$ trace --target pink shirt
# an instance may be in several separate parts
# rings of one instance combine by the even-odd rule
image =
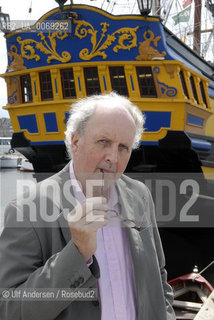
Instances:
[[[98,230],[97,235],[97,248],[95,255],[100,267],[100,278],[98,281],[98,286],[101,304],[101,320],[135,320],[137,307],[136,298],[136,291],[134,277],[133,266],[130,249],[126,233],[126,229],[122,227],[121,223],[119,219],[110,219],[108,225]],[[72,161],[70,164],[70,176],[75,199],[79,202],[85,201],[85,196],[77,185],[76,177],[75,176]],[[108,203],[109,208],[116,210],[119,215],[120,210],[117,191],[115,186],[112,186],[110,190],[110,197]]]

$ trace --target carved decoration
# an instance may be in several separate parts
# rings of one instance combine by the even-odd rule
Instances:
[[[64,40],[68,35],[66,31],[56,30],[58,31],[54,32],[49,31],[49,35],[47,37],[49,39],[49,43],[46,38],[46,37],[42,32],[38,33],[38,35],[41,39],[41,41],[37,41],[33,39],[26,39],[22,40],[20,36],[18,38],[17,36],[17,41],[21,46],[21,51],[22,57],[27,58],[25,59],[30,60],[34,59],[37,61],[41,60],[40,59],[40,55],[35,53],[36,52],[35,48],[41,52],[47,55],[47,62],[50,63],[52,59],[53,60],[57,60],[63,63],[65,63],[71,60],[71,56],[69,52],[65,51],[61,52],[61,56],[57,53],[56,42],[56,38],[60,40]]]
[[[7,83],[8,97],[8,103],[11,104],[15,104],[19,103],[18,92],[18,78],[16,77],[6,77],[5,79]]]
[[[134,59],[138,60],[142,60],[146,61],[151,60],[155,58],[163,58],[166,56],[166,52],[164,51],[161,53],[150,44],[153,44],[156,48],[158,45],[158,41],[163,37],[159,36],[155,37],[153,32],[150,30],[148,30],[144,32],[143,36],[145,40],[144,42],[139,42],[139,56],[138,56]]]
[[[24,62],[23,58],[21,54],[18,54],[18,50],[16,46],[14,45],[13,44],[10,48],[11,51],[9,53],[8,51],[8,55],[11,60],[10,66],[9,64],[7,68],[9,72],[10,71],[18,71],[26,69],[25,65],[24,67]]]
[[[157,76],[160,72],[160,68],[159,67],[155,67],[153,70],[153,71],[155,74],[156,80],[160,90],[161,94],[168,97],[173,97],[177,95],[177,89],[174,87],[168,86],[168,85],[164,83],[159,81]]]
[[[80,59],[85,60],[90,60],[95,57],[100,56],[104,59],[107,59],[106,49],[110,47],[114,42],[115,44],[112,49],[117,54],[119,50],[129,50],[132,48],[137,47],[137,37],[136,33],[140,26],[133,28],[126,27],[120,28],[111,34],[107,34],[109,24],[105,22],[100,22],[101,30],[99,38],[99,30],[95,30],[93,26],[89,22],[82,20],[78,20],[78,16],[76,14],[73,19],[73,23],[76,24],[75,32],[75,36],[81,39],[85,39],[89,34],[92,47],[91,51],[89,48],[83,48],[79,53]],[[34,39],[22,39],[21,35],[16,38],[17,41],[20,45],[21,56],[28,60],[32,60],[39,61],[41,58],[38,50],[48,56],[46,61],[49,63],[53,60],[57,60],[63,63],[67,63],[72,59],[71,54],[67,51],[63,51],[60,55],[57,51],[57,46],[56,39],[63,40],[69,36],[66,31],[59,30],[52,32],[54,30],[50,30],[48,36],[46,37],[43,32],[37,33],[40,38],[40,42]]]
[[[8,97],[8,103],[11,104],[15,104],[17,101],[17,89],[9,96]]]
[[[140,26],[133,28],[121,28],[117,30],[111,34],[106,34],[108,30],[109,24],[105,22],[101,22],[99,26],[102,26],[101,32],[102,32],[99,40],[97,39],[98,31],[94,29],[94,28],[90,23],[83,20],[77,20],[76,16],[72,23],[78,24],[75,29],[75,34],[78,38],[83,39],[88,35],[90,35],[90,40],[92,45],[92,49],[90,52],[88,48],[81,49],[79,56],[82,60],[90,60],[96,56],[100,56],[104,59],[108,58],[105,50],[109,47],[118,39],[117,44],[113,48],[114,53],[118,53],[118,50],[129,50],[134,47],[137,47],[137,37],[136,32]]]
[[[168,74],[169,72],[170,78],[175,78],[175,73],[176,69],[175,65],[167,64],[165,64],[165,69]]]

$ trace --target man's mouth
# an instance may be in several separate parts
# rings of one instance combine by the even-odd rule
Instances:
[[[111,170],[110,169],[100,168],[99,168],[100,172],[103,173],[109,173],[113,174],[116,172]]]

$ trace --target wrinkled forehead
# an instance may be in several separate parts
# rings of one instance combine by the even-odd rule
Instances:
[[[102,106],[98,105],[93,115],[89,120],[86,126],[85,130],[85,134],[100,135],[105,135],[106,137],[110,137],[114,140],[122,140],[127,141],[127,143],[131,144],[136,132],[136,126],[134,120],[128,110],[123,107],[119,106]]]
[[[106,122],[109,121],[115,121],[121,119],[125,120],[124,121],[132,123],[135,127],[135,122],[131,114],[128,110],[128,109],[123,106],[124,105],[117,104],[113,102],[112,103],[108,102],[104,101],[106,102],[101,102],[96,104],[94,112],[91,118],[91,120],[96,121],[103,121],[103,118]]]

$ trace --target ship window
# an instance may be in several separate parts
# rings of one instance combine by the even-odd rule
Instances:
[[[155,84],[151,67],[136,67],[139,85],[141,97],[157,97],[157,94]]]
[[[187,99],[189,99],[189,96],[187,88],[185,79],[183,71],[181,71],[179,72],[180,80],[182,85],[183,91]]]
[[[95,67],[92,67],[88,68],[84,68],[84,71],[85,83],[87,95],[97,94],[101,92],[99,80],[97,68]]]
[[[27,75],[23,75],[20,77],[21,87],[22,99],[22,103],[28,103],[33,101],[32,93],[31,80],[31,79],[29,74],[25,74]]]
[[[197,94],[195,83],[192,75],[190,78],[190,80],[191,86],[194,99],[196,100],[199,105],[198,95]]]
[[[201,80],[200,82],[199,86],[200,84],[200,89],[201,95],[203,102],[206,106],[207,109],[208,107],[207,101],[206,97],[203,83]]]
[[[40,79],[41,96],[42,100],[52,100],[53,98],[53,93],[51,80],[51,76],[49,71],[45,71],[47,72],[41,72],[39,73]]]
[[[128,91],[127,86],[124,69],[123,67],[109,67],[111,82],[112,90],[116,91],[117,92],[122,95],[128,96]]]
[[[73,69],[65,69],[61,70],[61,80],[62,84],[63,98],[75,98],[76,96],[75,84],[74,80]]]

